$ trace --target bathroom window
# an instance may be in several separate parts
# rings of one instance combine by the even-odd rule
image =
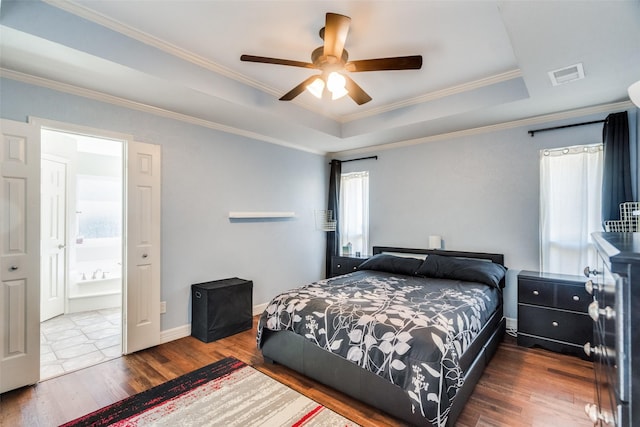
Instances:
[[[120,237],[122,233],[122,182],[120,178],[86,175],[77,175],[77,182],[78,239],[99,239]]]

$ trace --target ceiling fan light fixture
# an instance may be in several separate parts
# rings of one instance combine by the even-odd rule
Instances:
[[[337,72],[331,72],[327,78],[327,88],[332,94],[332,100],[338,99],[348,94],[346,87],[346,81],[345,77],[341,74]]]
[[[322,98],[322,95],[325,85],[324,81],[319,77],[313,81],[313,82],[306,86],[306,89],[317,98],[320,99]]]
[[[345,48],[345,43],[349,29],[351,18],[347,16],[334,13],[325,13],[325,25],[320,31],[320,37],[323,41],[323,45],[313,50],[311,54],[311,62],[274,58],[243,54],[239,57],[241,61],[290,66],[320,70],[320,76],[310,76],[278,99],[282,101],[290,101],[307,90],[319,99],[325,98],[329,100],[329,92],[332,100],[337,100],[347,95],[360,106],[373,100],[360,86],[347,75],[343,75],[339,71],[350,72],[398,70],[413,70],[422,68],[422,55],[366,59],[349,62],[349,55]]]
[[[342,88],[332,92],[332,100],[336,100],[341,98],[348,94],[348,91],[344,88]]]

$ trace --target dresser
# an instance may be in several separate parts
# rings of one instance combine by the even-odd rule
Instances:
[[[330,277],[333,277],[355,271],[359,265],[365,261],[369,257],[365,256],[358,257],[354,256],[347,256],[341,255],[339,256],[332,256],[331,262]]]
[[[640,233],[593,233],[593,237],[598,253],[598,265],[585,267],[585,275],[589,278],[584,287],[593,294],[593,301],[588,308],[588,312],[593,321],[594,333],[593,341],[585,345],[585,351],[594,356],[595,387],[594,402],[586,405],[585,409],[591,421],[600,426],[619,426],[623,427],[640,425],[640,248]]]
[[[583,350],[584,343],[592,341],[593,329],[593,323],[586,312],[592,299],[591,295],[584,288],[584,277],[578,276],[546,273],[531,271],[521,271],[518,275],[518,328],[517,341],[518,345],[527,347],[538,346],[555,352],[572,354],[585,359],[591,359]]]

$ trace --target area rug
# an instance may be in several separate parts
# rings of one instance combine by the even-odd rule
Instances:
[[[311,427],[334,426],[358,426],[352,422],[240,361],[234,358],[226,358],[217,362],[105,407],[63,425],[64,427],[95,426],[270,426],[307,426]]]

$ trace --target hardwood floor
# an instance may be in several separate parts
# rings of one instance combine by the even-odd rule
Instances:
[[[255,317],[254,329],[208,344],[191,337],[181,339],[42,382],[36,385],[9,392],[0,396],[0,426],[55,426],[228,356],[237,358],[331,409],[364,426],[400,426],[404,424],[374,409],[302,376],[282,366],[265,364],[255,344]],[[563,426],[592,426],[584,414],[584,405],[593,400],[593,364],[571,356],[565,356],[539,349],[519,348],[512,337],[507,336],[481,378],[456,425],[461,427],[480,426]]]

